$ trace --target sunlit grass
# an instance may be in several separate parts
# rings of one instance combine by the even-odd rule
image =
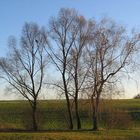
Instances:
[[[26,133],[16,133],[18,132],[12,133],[0,133],[0,140],[139,140],[140,138],[140,130],[111,130],[109,131],[97,131],[99,132],[86,131],[68,132],[44,132],[30,133],[32,132]]]

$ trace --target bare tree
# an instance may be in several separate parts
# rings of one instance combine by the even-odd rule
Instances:
[[[93,22],[87,21],[83,16],[79,16],[75,10],[71,9],[61,9],[58,15],[58,18],[52,18],[50,22],[50,31],[49,31],[51,39],[54,41],[53,44],[47,52],[60,73],[62,77],[63,85],[63,86],[59,83],[53,85],[55,85],[60,88],[63,93],[65,94],[69,119],[69,128],[71,129],[73,128],[72,115],[70,102],[70,98],[74,98],[75,108],[75,114],[77,122],[77,129],[81,129],[81,124],[79,115],[78,110],[78,95],[84,81],[85,77],[85,73],[79,73],[82,69],[81,64],[82,51],[84,47],[87,43],[88,41],[94,25]],[[55,42],[56,45],[54,45],[54,42]],[[81,74],[82,76],[79,75]]]
[[[105,18],[100,21],[101,22],[96,24],[96,27],[94,32],[93,37],[87,50],[87,61],[88,59],[87,64],[91,66],[88,75],[87,84],[87,88],[90,88],[91,93],[90,96],[92,105],[93,119],[93,129],[96,130],[98,129],[98,110],[100,99],[107,84],[110,84],[117,81],[113,81],[113,78],[119,76],[120,72],[125,71],[125,69],[131,62],[131,58],[135,51],[136,51],[136,47],[139,42],[139,35],[135,35],[130,38],[126,36],[124,28],[121,27],[117,25],[113,22]]]
[[[74,99],[75,113],[76,118],[77,122],[77,129],[80,129],[81,127],[81,123],[79,113],[78,101],[79,95],[83,90],[83,86],[89,69],[86,66],[83,60],[84,50],[92,35],[93,30],[94,26],[94,22],[89,20],[88,22],[83,16],[77,16],[77,19],[74,24],[75,25],[74,28],[77,35],[76,36],[70,52],[70,56],[69,59],[71,60],[69,64],[67,69],[70,79],[70,83],[71,85],[69,95]]]
[[[77,12],[76,14],[75,10],[65,9],[61,9],[59,12],[58,17],[56,18],[53,17],[50,21],[50,29],[49,34],[52,40],[50,41],[53,42],[51,46],[47,51],[53,63],[62,76],[63,86],[62,86],[59,84],[55,84],[56,86],[60,88],[65,95],[66,99],[68,115],[68,124],[69,129],[73,129],[73,125],[71,109],[70,101],[69,96],[68,86],[69,82],[69,78],[66,70],[69,62],[69,53],[73,44],[75,39],[76,33],[72,27],[73,26],[73,22],[76,18],[77,16]]]
[[[31,106],[32,110],[32,127],[35,132],[38,128],[36,115],[37,109],[37,102],[39,94],[41,93],[42,83],[44,75],[44,70],[46,63],[46,57],[44,53],[44,48],[47,44],[46,43],[46,38],[44,38],[44,30],[39,28],[36,24],[31,23],[31,24],[26,23],[23,28],[23,30],[21,38],[20,46],[17,46],[13,38],[10,42],[10,48],[11,46],[10,52],[6,58],[1,58],[0,61],[0,69],[2,73],[1,78],[5,79],[17,92],[28,100]]]

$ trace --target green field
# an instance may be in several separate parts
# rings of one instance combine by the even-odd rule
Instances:
[[[27,139],[34,140],[55,140],[59,139],[64,140],[92,140],[125,140],[123,139],[130,140],[140,140],[140,99],[131,99],[129,100],[122,100],[102,101],[100,111],[101,112],[99,117],[100,119],[100,131],[96,132],[89,131],[92,127],[92,122],[89,102],[81,99],[79,105],[83,131],[67,131],[67,117],[66,110],[65,101],[61,100],[57,101],[56,100],[42,101],[39,102],[39,110],[38,114],[39,122],[39,126],[40,132],[35,133],[28,132],[23,130],[31,129],[30,108],[28,102],[24,101],[0,101],[0,131],[10,131],[8,132],[0,132],[0,140],[29,140]],[[114,129],[106,127],[105,122],[105,118],[106,114],[109,116],[108,111],[110,108],[114,110],[121,110],[121,114],[123,115],[123,112],[127,112],[127,113],[131,119],[131,124],[129,128],[119,128],[121,129],[116,128]],[[117,115],[115,114],[115,120]],[[121,118],[125,119],[124,117]],[[127,116],[126,117],[127,120]]]
[[[0,129],[9,129],[7,130],[15,129],[13,130],[18,129],[24,130],[25,129],[30,129],[30,125],[32,125],[28,122],[31,122],[30,113],[30,107],[27,101],[1,101],[0,104]],[[38,112],[39,128],[41,130],[57,130],[63,129],[61,130],[67,129],[67,118],[65,101],[61,100],[61,101],[50,100],[52,101],[40,101],[39,104],[39,114]],[[140,100],[136,99],[130,100],[117,100],[107,101],[103,101],[101,106],[102,106],[106,109],[101,109],[99,110],[103,110],[99,116],[100,120],[100,127],[104,127],[104,122],[106,115],[109,116],[109,112],[108,111],[110,108],[114,110],[121,110],[121,113],[116,114],[116,111],[115,113],[114,120],[118,114],[123,114],[123,112],[127,112],[131,118],[132,122],[132,124],[131,128],[139,128],[140,126]],[[85,129],[91,129],[92,127],[92,123],[90,106],[89,102],[84,100],[84,101],[81,100],[79,104],[81,121],[82,121],[82,128]],[[112,115],[112,110],[111,113]],[[74,121],[75,123],[75,118]]]

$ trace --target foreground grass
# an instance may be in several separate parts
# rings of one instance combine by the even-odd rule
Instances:
[[[30,133],[32,132],[27,133],[23,132],[22,133],[14,132],[16,133],[12,132],[0,133],[0,140],[140,140],[140,130],[106,130],[107,131],[103,130],[105,131],[101,131],[95,132],[90,131],[66,132],[44,132]]]

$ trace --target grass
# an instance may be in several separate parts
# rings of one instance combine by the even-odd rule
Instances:
[[[132,99],[130,100],[123,100],[101,101],[101,106],[100,111],[102,112],[103,109],[106,109],[115,108],[115,110],[120,109],[125,112],[126,111],[130,114],[133,123],[131,128],[125,130],[117,129],[106,129],[103,127],[103,123],[101,120],[100,126],[101,130],[96,132],[90,131],[86,131],[83,129],[89,129],[92,127],[92,123],[89,103],[85,100],[80,100],[79,106],[80,110],[80,114],[82,122],[82,126],[83,130],[79,131],[62,131],[63,130],[67,128],[67,118],[65,102],[64,100],[58,101],[54,100],[48,101],[40,101],[39,104],[39,110],[40,110],[39,114],[40,124],[39,126],[42,131],[36,132],[36,133],[24,131],[20,132],[19,130],[22,130],[29,129],[30,123],[30,107],[27,101],[0,101],[0,140],[76,140],[130,140],[140,140],[140,100],[138,99]],[[1,132],[5,130],[10,132]],[[61,131],[57,131],[58,129],[61,130]],[[55,129],[57,130],[53,131],[51,131]],[[115,116],[116,118],[116,113]]]
[[[33,132],[25,133],[26,132],[21,133],[17,132],[13,133],[9,132],[5,133],[0,133],[0,140],[139,140],[140,138],[140,130],[112,130],[108,131],[104,131],[94,132],[90,131],[66,132],[43,132],[31,133]]]
[[[31,120],[30,119],[30,107],[27,101],[0,101],[0,129],[10,129],[8,130],[15,129],[25,129],[29,128],[28,124],[30,125]],[[54,100],[48,101],[40,101],[39,104],[39,111],[40,109],[39,116],[40,124],[39,128],[45,130],[58,129],[66,129],[67,127],[67,118],[65,101],[64,100],[58,101]],[[107,109],[111,107],[116,109],[120,109],[128,112],[130,115],[132,119],[134,128],[140,128],[140,101],[139,99],[123,100],[102,101],[101,107],[107,108]],[[89,103],[85,100],[80,100],[79,106],[80,110],[80,115],[82,122],[82,128],[84,129],[88,129],[92,128],[92,122]],[[102,123],[100,125],[102,128]]]

